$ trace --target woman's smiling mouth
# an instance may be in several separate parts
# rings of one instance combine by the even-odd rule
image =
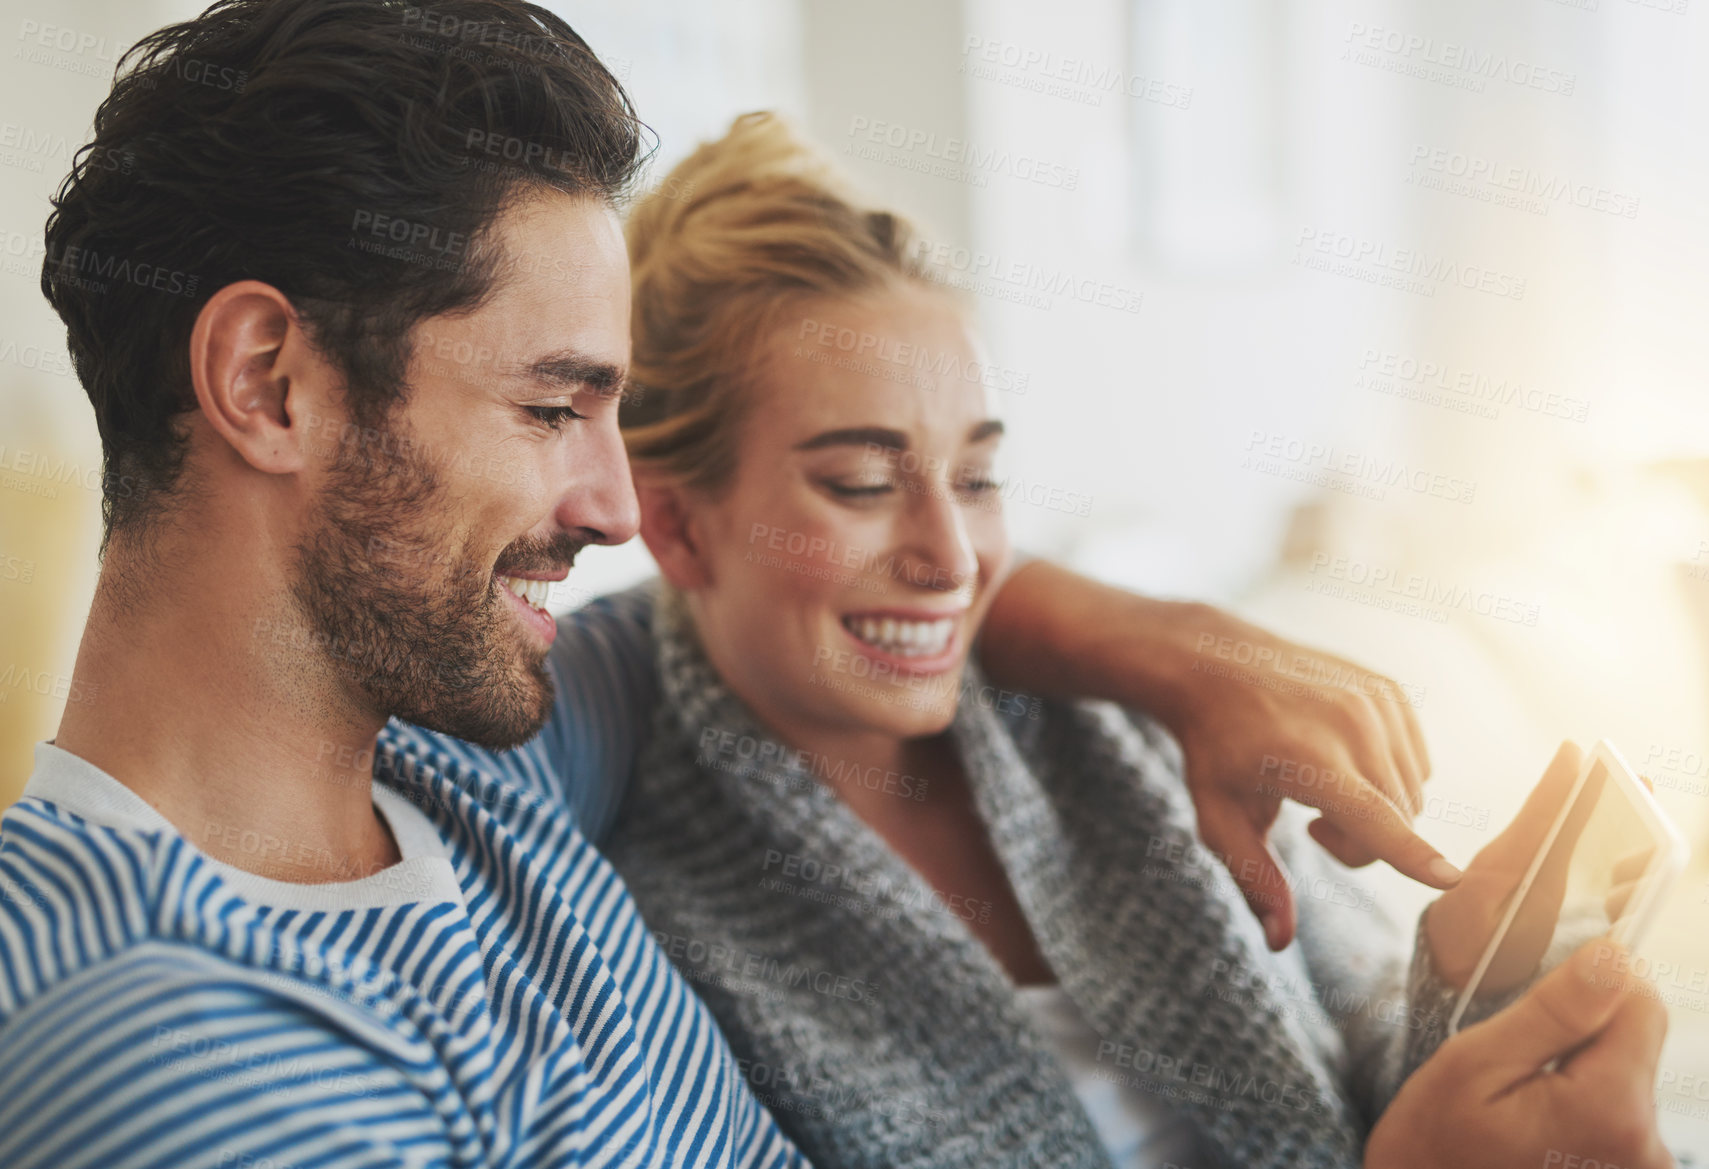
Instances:
[[[849,613],[841,618],[842,626],[862,645],[895,657],[914,660],[921,664],[932,663],[946,655],[955,646],[955,633],[963,615],[959,613],[950,616],[932,617],[891,612]]]

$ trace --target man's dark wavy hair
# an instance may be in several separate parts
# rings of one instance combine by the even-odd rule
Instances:
[[[47,221],[41,288],[67,326],[69,352],[95,412],[104,454],[103,510],[108,534],[156,515],[180,479],[188,441],[176,420],[196,405],[188,369],[188,343],[196,316],[214,291],[240,279],[267,281],[289,297],[313,341],[346,378],[347,409],[364,425],[382,418],[404,394],[411,328],[426,317],[477,306],[499,279],[500,256],[478,244],[519,185],[542,185],[615,203],[627,193],[644,161],[642,126],[622,85],[564,20],[523,0],[449,0],[421,7],[382,0],[220,0],[195,19],[158,30],[129,49]]]

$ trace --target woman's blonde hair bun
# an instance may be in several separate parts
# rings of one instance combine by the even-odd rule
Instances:
[[[723,138],[699,146],[634,206],[625,229],[633,278],[632,375],[635,387],[620,415],[631,457],[638,467],[705,490],[720,487],[734,469],[734,447],[756,353],[786,310],[812,298],[860,296],[898,280],[932,280],[915,231],[904,217],[867,205],[833,158],[774,112],[755,112],[737,117]]]

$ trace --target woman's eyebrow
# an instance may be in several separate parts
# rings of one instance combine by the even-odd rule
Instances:
[[[909,448],[908,436],[903,431],[882,427],[852,427],[826,431],[796,445],[795,450],[806,451],[841,445],[874,446],[889,450],[904,451]],[[1002,420],[988,419],[974,425],[969,431],[966,442],[977,443],[1002,435],[1006,430]]]
[[[909,445],[907,435],[901,431],[883,427],[851,427],[823,432],[796,445],[794,449],[801,451],[815,450],[840,445],[875,446],[898,451],[905,451]]]

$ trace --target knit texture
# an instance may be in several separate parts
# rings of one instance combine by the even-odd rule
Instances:
[[[1007,975],[965,925],[961,908],[942,899],[837,797],[835,763],[783,748],[721,681],[699,647],[685,612],[664,593],[654,616],[662,699],[607,854],[625,878],[655,936],[715,1013],[755,1091],[814,1163],[829,1167],[1107,1167],[1108,1159],[1062,1069],[1024,1016]],[[1044,957],[1103,1044],[1108,1077],[1156,1094],[1187,1115],[1229,1167],[1359,1166],[1365,1133],[1407,1072],[1434,1048],[1453,997],[1422,954],[1406,968],[1402,937],[1350,872],[1281,820],[1276,833],[1300,910],[1298,943],[1272,956],[1230,876],[1198,843],[1177,745],[1152,719],[1107,704],[998,700],[971,666],[951,732],[990,838]]]

